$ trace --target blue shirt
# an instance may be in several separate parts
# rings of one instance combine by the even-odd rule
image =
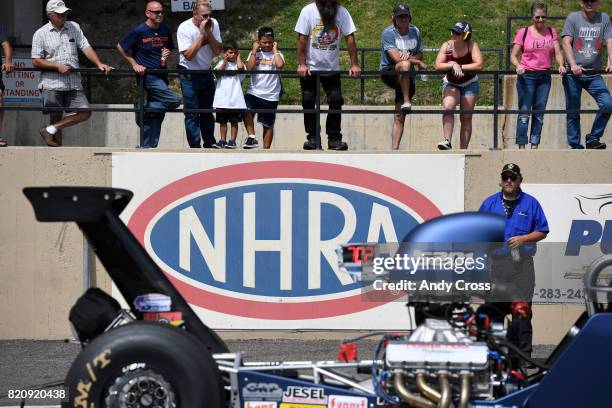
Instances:
[[[501,192],[496,193],[487,198],[479,208],[479,212],[488,212],[498,214],[506,217],[506,221],[504,239],[506,242],[510,237],[529,234],[534,231],[538,231],[544,233],[548,233],[549,229],[546,217],[538,201],[532,196],[520,190],[517,199],[518,202],[511,216],[508,218],[503,205],[502,196]],[[536,243],[521,245],[520,250],[521,254],[533,256],[536,252]],[[504,249],[499,252],[496,251],[495,255],[505,255],[509,254],[509,249],[507,245],[504,245]]]
[[[401,52],[403,51],[407,51],[414,55],[422,52],[423,48],[419,29],[410,23],[407,33],[401,33],[396,29],[394,25],[390,25],[383,30],[381,38],[381,49],[380,70],[390,66],[394,67],[396,65],[386,52],[389,50],[394,49]]]
[[[146,23],[142,23],[133,29],[121,40],[119,44],[126,53],[131,51],[133,57],[139,64],[151,69],[161,69],[161,56],[163,48],[173,49],[174,47],[172,36],[168,27],[163,23],[156,29],[151,28]]]

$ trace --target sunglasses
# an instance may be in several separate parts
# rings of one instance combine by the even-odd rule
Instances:
[[[146,10],[149,12],[153,13],[157,15],[164,14],[164,11],[162,10]]]
[[[502,181],[504,181],[508,180],[515,181],[519,178],[518,177],[517,175],[508,173],[509,174],[503,174],[501,175]]]
[[[547,17],[548,16],[534,16],[534,20],[539,21],[545,21]]]

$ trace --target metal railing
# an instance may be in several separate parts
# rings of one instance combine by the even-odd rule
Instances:
[[[589,113],[612,113],[599,109],[561,110],[557,109],[545,110],[523,110],[502,108],[500,96],[500,78],[505,75],[513,75],[514,71],[486,70],[472,72],[478,74],[479,78],[491,78],[493,82],[494,93],[492,109],[455,110],[437,109],[420,109],[414,108],[410,111],[409,115],[426,114],[463,114],[467,113],[480,115],[485,114],[493,114],[493,128],[492,139],[493,149],[499,149],[499,115],[542,113],[546,114]],[[365,114],[394,114],[399,111],[392,109],[321,109],[320,80],[321,75],[339,74],[343,78],[348,78],[346,71],[310,71],[316,79],[315,109],[249,109],[253,113],[287,113],[292,114],[315,113],[315,127],[317,146],[320,146],[320,115],[326,113]],[[141,124],[145,113],[160,112],[187,113],[217,113],[219,109],[167,109],[163,110],[144,107],[145,93],[144,81],[138,81],[138,98],[140,102],[138,108],[107,108],[95,107],[71,109],[76,112],[84,111],[89,112],[133,112],[138,113]],[[371,78],[379,79],[383,75],[416,75],[443,76],[447,72],[432,71],[406,72],[384,71],[363,71],[359,79],[363,80]],[[62,111],[66,108],[29,107],[5,105],[0,110],[13,111]],[[252,71],[244,70],[240,74],[259,74],[278,75],[284,78],[299,78],[296,72],[290,71]],[[152,74],[163,74],[173,77],[185,74],[186,70],[166,69],[151,69],[146,72]],[[216,75],[235,75],[237,71],[188,70],[189,75],[197,74],[212,73]],[[107,76],[114,77],[136,77],[133,70],[114,70]],[[96,68],[81,68],[72,71],[93,76],[106,76]],[[140,126],[140,147],[144,144],[144,128]],[[35,68],[16,68],[15,71],[43,71]],[[597,71],[592,74],[608,74],[604,71]],[[542,71],[556,75],[557,71]]]
[[[380,58],[381,48],[358,48],[359,57],[361,71],[365,71],[370,61],[368,57],[374,54],[377,62]],[[503,48],[482,48],[481,51],[486,55],[487,53],[495,55],[497,68],[499,70],[503,69]],[[84,86],[84,91],[89,101],[94,104],[92,89],[92,76],[90,72],[83,72]],[[359,100],[362,105],[365,103],[365,77],[360,78],[360,96]],[[92,45],[93,50],[116,51],[116,46],[106,45]],[[31,45],[25,44],[17,44],[12,47],[18,49],[31,49]],[[424,48],[423,53],[437,53],[440,48]],[[282,52],[297,52],[297,48],[283,48]],[[239,48],[240,51],[251,51],[251,48]],[[340,51],[347,52],[347,48],[341,48]]]

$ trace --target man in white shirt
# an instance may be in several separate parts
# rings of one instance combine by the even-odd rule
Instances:
[[[317,0],[303,8],[294,29],[298,34],[297,46],[299,63],[297,71],[300,78],[302,93],[302,105],[304,109],[315,109],[316,78],[311,75],[311,70],[318,71],[339,71],[339,61],[340,35],[345,36],[351,65],[348,76],[359,77],[361,73],[358,61],[356,41],[354,35],[356,28],[348,11],[335,0]],[[340,74],[330,74],[320,76],[320,81],[326,94],[330,110],[340,110],[344,102],[341,90]],[[327,115],[326,129],[329,150],[348,150],[348,145],[342,141],[340,113],[331,113]],[[320,140],[317,136],[319,129],[315,129],[315,113],[304,113],[304,124],[307,135],[307,140],[304,144],[304,150],[321,149]]]
[[[210,70],[212,58],[222,51],[220,30],[217,20],[211,17],[211,4],[206,0],[199,0],[194,3],[192,18],[181,23],[177,31],[177,39],[180,56],[178,68],[188,70]],[[215,85],[212,73],[195,74],[185,73],[180,75],[180,82],[183,95],[184,109],[212,109],[215,91]],[[214,132],[215,126],[215,120],[212,113],[193,113],[185,112],[185,124],[187,140],[191,148],[200,148],[203,138],[205,148],[212,148],[215,144]]]
[[[78,49],[99,69],[107,75],[112,68],[101,61],[76,22],[67,20],[67,14],[71,9],[67,8],[62,0],[48,0],[46,10],[49,22],[37,30],[33,36],[31,54],[33,66],[42,70],[39,85],[43,98],[43,108],[65,108],[66,115],[62,117],[63,111],[42,111],[46,114],[50,114],[50,125],[40,129],[39,133],[47,146],[53,147],[62,146],[61,130],[75,125],[89,119],[91,112],[87,111],[74,112],[70,109],[88,108],[89,104],[82,87],[80,73],[74,73],[71,69],[79,69]]]

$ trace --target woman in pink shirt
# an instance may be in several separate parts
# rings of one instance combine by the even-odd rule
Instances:
[[[516,142],[521,150],[528,142],[527,134],[529,126],[530,111],[535,110],[545,110],[551,85],[551,76],[549,72],[552,66],[553,55],[559,67],[559,73],[563,75],[566,71],[556,31],[546,25],[547,5],[537,2],[532,4],[531,11],[531,16],[533,24],[518,31],[514,40],[514,44],[511,56],[511,62],[516,67],[517,77],[518,106],[520,111],[527,111],[518,115],[516,134]],[[540,142],[540,138],[543,125],[544,113],[532,113],[532,123],[529,141],[532,149],[537,149]],[[522,52],[520,63],[517,55]]]

